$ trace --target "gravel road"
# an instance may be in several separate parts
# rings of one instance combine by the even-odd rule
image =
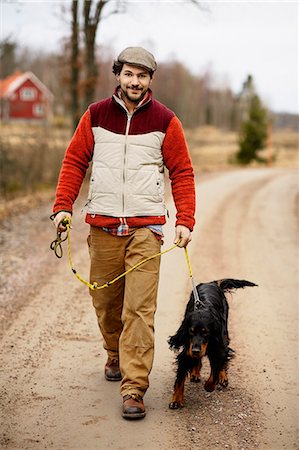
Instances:
[[[175,411],[168,409],[174,378],[174,355],[167,347],[167,337],[175,332],[181,320],[191,287],[183,250],[177,249],[163,256],[156,322],[156,353],[150,388],[145,398],[148,414],[142,422],[126,422],[121,417],[121,404],[117,383],[105,382],[103,374],[104,354],[87,288],[78,282],[69,269],[67,258],[58,261],[47,248],[54,235],[54,228],[47,219],[52,206],[49,202],[25,213],[18,213],[3,222],[1,241],[1,322],[2,336],[1,373],[1,448],[24,450],[47,449],[119,450],[214,449],[249,450],[259,449],[284,450],[298,449],[298,260],[299,174],[297,170],[268,168],[239,170],[200,176],[198,180],[198,219],[189,252],[196,282],[225,278],[244,278],[255,282],[260,286],[239,291],[229,297],[231,346],[236,350],[236,357],[231,364],[229,374],[230,383],[228,389],[206,394],[202,384],[187,383],[185,408]],[[73,223],[72,240],[74,265],[82,276],[88,277],[88,254],[85,242],[89,230],[80,212],[83,200],[79,200]],[[170,201],[170,219],[165,228],[165,249],[172,245],[175,210]],[[204,363],[204,377],[209,372]]]

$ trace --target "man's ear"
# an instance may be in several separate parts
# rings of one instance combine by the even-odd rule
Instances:
[[[119,84],[120,80],[120,74],[118,74],[120,73],[116,74],[116,79]]]

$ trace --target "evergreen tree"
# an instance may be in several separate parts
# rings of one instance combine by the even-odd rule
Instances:
[[[243,91],[241,95],[241,102],[243,98],[243,114],[244,118],[241,124],[241,127],[239,141],[239,150],[237,154],[237,161],[243,164],[249,164],[252,160],[263,161],[258,155],[258,151],[263,149],[266,146],[268,121],[266,109],[263,106],[261,101],[254,88],[252,76],[249,76],[243,86]]]

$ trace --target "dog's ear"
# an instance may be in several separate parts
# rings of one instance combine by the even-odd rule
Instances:
[[[169,348],[172,350],[179,350],[181,346],[181,345],[178,339],[177,335],[173,335],[175,336],[170,336],[168,340]]]
[[[169,346],[171,350],[178,350],[187,343],[189,334],[188,333],[188,325],[186,319],[184,319],[181,325],[177,331],[175,335],[169,337],[168,342]]]
[[[217,280],[216,282],[220,288],[223,292],[229,291],[235,289],[243,288],[248,286],[252,287],[254,286],[258,286],[258,285],[252,282],[246,280],[228,279]]]

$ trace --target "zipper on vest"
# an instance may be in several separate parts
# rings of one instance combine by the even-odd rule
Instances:
[[[127,149],[127,140],[129,132],[130,124],[133,113],[131,115],[128,111],[127,114],[127,121],[125,133],[125,144],[124,149],[123,168],[123,180],[122,199],[122,212],[124,216],[125,210],[125,196],[126,176],[126,169]]]

